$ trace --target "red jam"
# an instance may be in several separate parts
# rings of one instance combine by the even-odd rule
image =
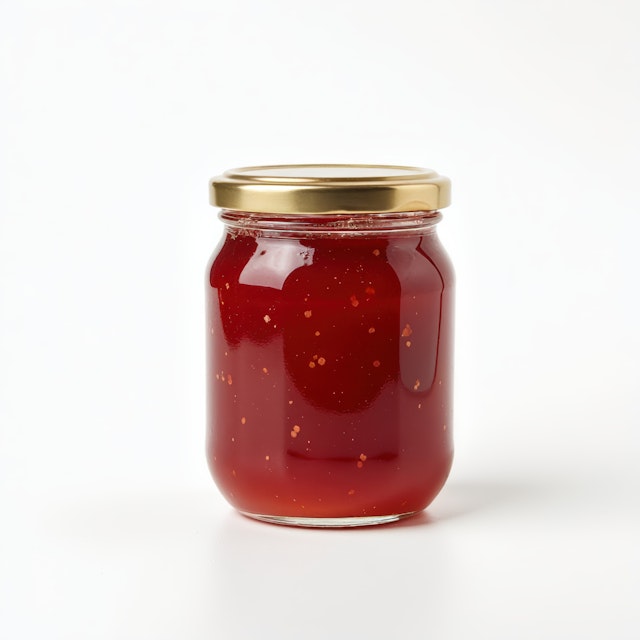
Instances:
[[[258,215],[225,211],[226,234],[211,260],[207,270],[208,404],[207,457],[214,479],[227,500],[242,513],[279,518],[367,518],[412,513],[424,509],[442,488],[451,467],[453,284],[453,268],[436,234],[437,212],[397,214],[416,218],[411,229],[395,228],[393,222],[373,230],[348,216],[349,223],[320,232],[327,224],[326,218],[301,216],[294,220],[297,232],[269,231],[268,221],[275,216],[265,216],[265,233]],[[242,225],[243,216],[251,216],[252,225]]]

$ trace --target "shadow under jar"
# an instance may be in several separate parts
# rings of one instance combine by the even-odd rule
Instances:
[[[207,324],[207,458],[212,475],[227,501],[246,516],[281,524],[327,527],[368,525],[390,522],[423,510],[443,487],[452,463],[452,371],[454,275],[452,265],[435,232],[441,209],[449,203],[450,181],[432,171],[411,167],[352,165],[295,165],[236,169],[211,180],[211,203],[220,207],[225,234],[208,264],[206,282]]]

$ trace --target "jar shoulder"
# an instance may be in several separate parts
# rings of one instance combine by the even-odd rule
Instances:
[[[288,281],[304,279],[313,275],[339,280],[368,279],[374,274],[403,282],[415,280],[425,286],[432,281],[434,285],[453,286],[455,277],[452,262],[436,233],[432,231],[426,234],[347,237],[275,237],[227,233],[219,242],[207,263],[206,278],[211,287],[220,288],[231,281],[250,286],[264,286],[282,290]]]

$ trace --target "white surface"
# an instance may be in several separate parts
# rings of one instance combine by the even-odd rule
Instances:
[[[476,2],[273,1],[95,2],[1,2],[0,7],[0,638],[347,638],[360,637],[636,639],[640,633],[636,602],[640,593],[639,345],[637,171],[640,164],[639,6],[634,1]],[[364,162],[430,166],[453,179],[454,206],[446,211],[441,234],[457,266],[456,460],[451,482],[424,518],[385,528],[334,532],[299,531],[253,523],[233,514],[214,490],[204,463],[203,268],[221,229],[207,203],[207,178],[234,166],[294,162]]]
[[[496,481],[452,482],[427,515],[395,525],[356,530],[326,531],[298,530],[255,523],[219,506],[208,490],[175,492],[116,492],[21,502],[13,513],[0,555],[3,579],[2,620],[6,637],[91,638],[363,638],[367,637],[506,638],[638,638],[638,533],[637,492],[595,488],[576,483],[520,481],[504,477]]]

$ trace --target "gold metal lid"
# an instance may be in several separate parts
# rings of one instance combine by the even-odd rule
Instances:
[[[352,213],[423,211],[437,210],[450,205],[450,180],[429,169],[402,166],[319,164],[315,165],[284,165],[248,167],[231,170],[210,180],[210,203],[221,208],[248,212],[290,214]]]

